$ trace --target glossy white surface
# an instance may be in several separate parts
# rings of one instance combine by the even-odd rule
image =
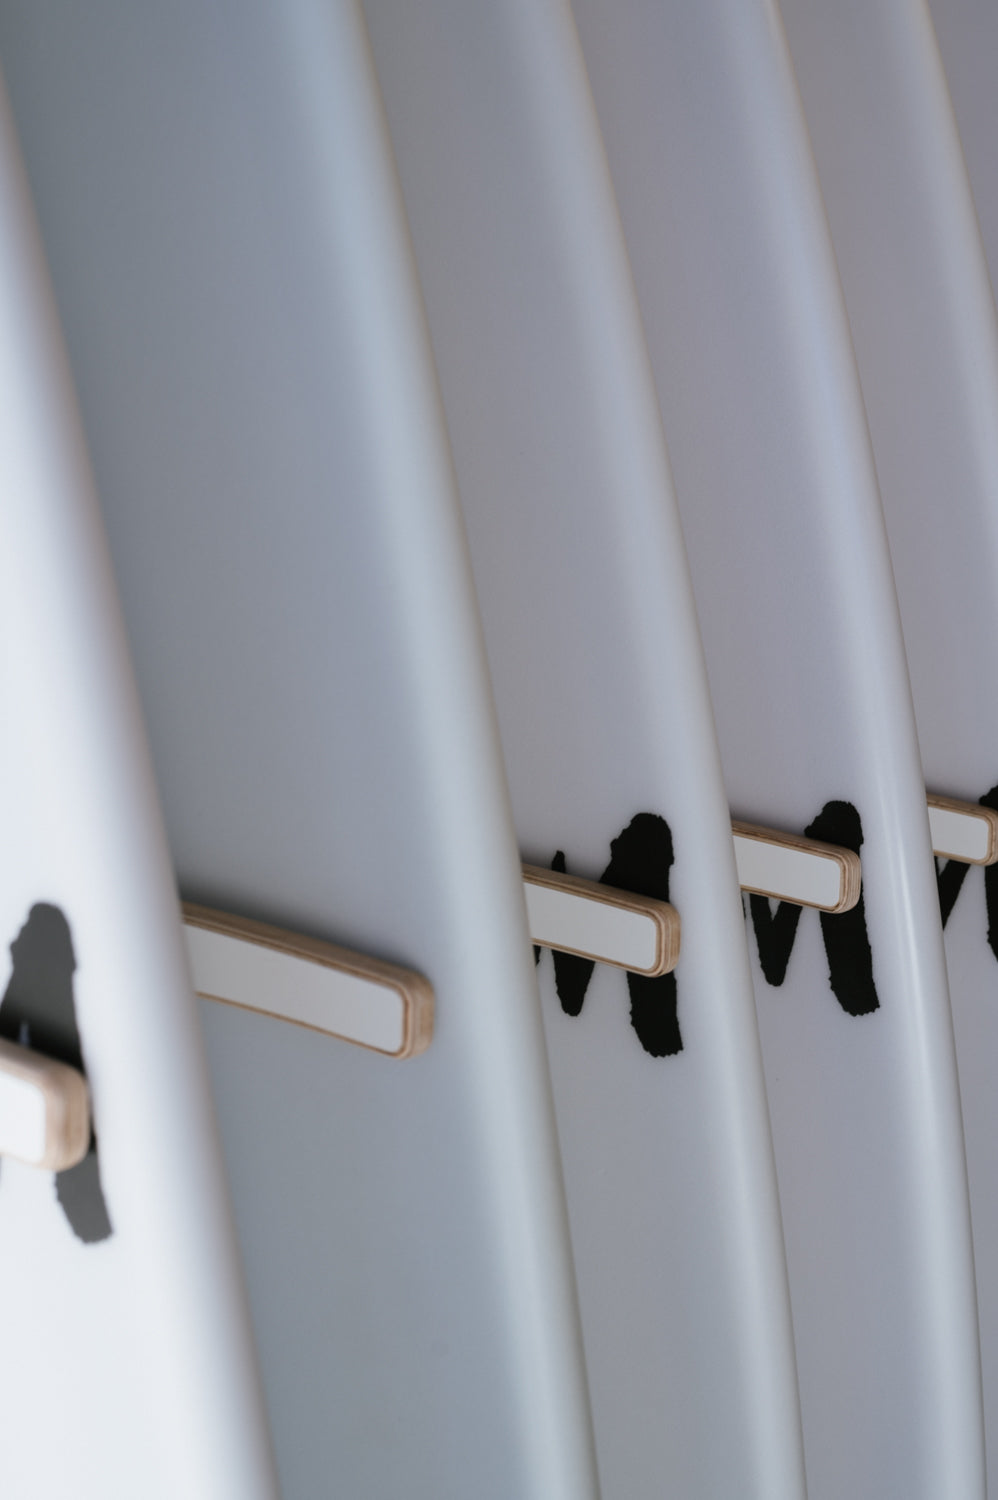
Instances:
[[[462,0],[364,0],[434,344],[482,612],[519,844],[524,858],[543,868],[562,849],[569,873],[597,880],[631,819],[643,811],[668,821],[675,856],[669,895],[682,917],[682,953],[674,976],[682,1052],[655,1056],[638,1040],[626,975],[598,965],[578,1016],[562,1008],[548,952],[537,965],[562,1148],[603,1500],[650,1500],[666,1490],[690,1500],[733,1494],[752,1500],[788,1500],[803,1493],[799,1419],[780,1221],[731,836],[684,551],[654,389],[601,141],[570,11],[556,0],[468,5]],[[661,845],[644,875],[658,885],[669,856]]]
[[[806,831],[827,802],[851,802],[862,822],[863,908],[877,1008],[852,1015],[832,990],[825,938],[850,919],[803,912],[780,986],[757,971],[757,998],[787,1246],[811,1500],[902,1495],[911,1500],[982,1496],[983,1486],[978,1338],[960,1101],[923,781],[890,561],[864,411],[828,227],[789,56],[776,9],[761,1],[577,0],[575,5],[647,329],[684,524],[732,812],[757,824]],[[845,32],[863,36],[866,8],[824,3],[812,7]],[[841,974],[840,992],[851,1004],[854,980]]]
[[[171,872],[108,561],[45,275],[5,108],[0,106],[0,690],[6,725],[0,740],[0,992],[9,987],[8,951],[37,903],[58,906],[67,921],[76,968],[72,983],[98,1138],[100,1182],[113,1233],[90,1243],[77,1236],[57,1200],[53,1175],[5,1160],[0,1177],[0,1319],[2,1323],[0,1489],[4,1495],[87,1500],[274,1500],[276,1491],[192,994],[187,977]]]

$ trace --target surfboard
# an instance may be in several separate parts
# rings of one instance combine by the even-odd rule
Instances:
[[[789,56],[775,11],[761,4],[643,5],[577,0],[575,9],[618,198],[657,381],[691,566],[728,792],[735,816],[855,848],[863,861],[862,903],[845,914],[815,917],[756,898],[747,903],[757,952],[756,993],[781,1195],[799,1372],[809,1495],[981,1496],[984,1487],[979,1363],[967,1189],[951,1019],[922,777],[884,526],[844,307]]]
[[[203,1009],[208,1053],[285,1500],[328,1494],[580,1500],[597,1489],[557,1143],[521,876],[432,362],[362,21],[351,3],[243,3],[210,8],[171,0],[122,14],[118,5],[6,8],[0,41],[90,439],[182,895],[204,912],[198,931],[237,944],[204,987],[227,990]],[[328,968],[303,938],[419,975],[433,990],[430,1045],[404,1056],[264,1012],[269,958]],[[195,967],[215,960],[195,935]]]
[[[993,85],[995,60],[998,55],[998,17],[987,0],[932,0],[930,11],[960,135],[962,149],[973,192],[976,213],[989,265],[992,287],[998,285],[998,185],[994,169],[993,144],[996,125],[996,108]]]
[[[651,373],[599,133],[569,7],[555,2],[468,7],[457,0],[364,0],[419,267],[468,531],[520,849],[528,863],[672,902],[679,914],[682,938],[675,970],[652,980],[566,954],[539,954],[538,969],[567,1191],[603,1497],[622,1500],[659,1495],[803,1496],[802,1445],[780,1218],[746,945],[726,804],[689,579]]]
[[[998,615],[998,322],[958,135],[928,8],[917,0],[902,5],[824,8],[786,0],[785,14],[851,324],[891,546],[926,781],[933,792],[995,804],[998,778],[998,713],[982,687]],[[940,865],[973,1220],[988,1444],[992,1468],[998,1456],[998,1202],[994,1172],[998,1115],[990,1066],[998,1055],[995,1009],[998,978],[983,895],[994,874],[968,879],[969,863],[955,858]]]
[[[127,1497],[274,1500],[276,1488],[192,992],[186,972],[170,867],[100,521],[49,290],[5,100],[0,98],[0,687],[5,713],[0,749],[4,857],[0,866],[0,1154],[0,1274],[2,1301],[0,1491],[11,1496]]]

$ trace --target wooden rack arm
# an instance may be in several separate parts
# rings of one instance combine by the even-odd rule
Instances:
[[[743,890],[794,904],[813,907],[829,913],[842,913],[858,903],[861,887],[861,863],[858,855],[851,850],[801,836],[735,821],[732,825],[739,882]]]
[[[186,902],[182,908],[185,934],[195,989],[201,997],[277,1017],[399,1059],[414,1057],[427,1048],[433,1032],[434,994],[430,983],[418,973],[299,934]]]
[[[998,812],[979,803],[971,803],[929,793],[928,800],[930,831],[934,853],[940,857],[970,864],[991,865],[998,861]]]
[[[88,1152],[91,1132],[89,1093],[85,1078],[78,1070],[26,1047],[0,1040],[0,1153],[35,1167],[55,1171],[63,1171],[79,1163]]]
[[[525,864],[522,869],[531,938],[536,945],[578,955],[651,977],[671,972],[678,960],[680,948],[680,916],[673,906],[666,902],[618,890],[604,884]]]

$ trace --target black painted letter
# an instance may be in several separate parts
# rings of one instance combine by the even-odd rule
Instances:
[[[27,921],[10,947],[14,968],[0,1007],[0,1037],[22,1044],[84,1072],[73,994],[73,975],[76,965],[69,926],[60,908],[40,902],[32,907]],[[78,1165],[56,1174],[56,1192],[65,1216],[77,1237],[88,1244],[108,1238],[112,1232],[100,1181],[96,1139],[92,1134],[88,1154]]]
[[[849,911],[836,914],[820,912],[821,929],[829,968],[830,985],[842,1009],[853,1017],[872,1013],[880,1007],[873,979],[872,956],[866,928],[864,899],[861,892],[858,904]],[[782,985],[785,978],[802,908],[782,901],[772,914],[766,897],[751,895],[750,908],[763,973],[768,983],[774,986]],[[861,821],[855,806],[845,801],[830,801],[805,831],[806,836],[845,847],[858,853],[863,841]]]
[[[671,832],[665,820],[656,814],[638,813],[620,835],[611,842],[611,860],[599,881],[606,885],[668,902],[669,898],[669,872],[674,860]],[[653,978],[628,972],[631,1023],[645,1051],[657,1058],[682,1052],[683,1045],[678,1021],[676,979],[673,973]],[[595,965],[593,961],[555,951],[553,955],[557,993],[565,1014],[579,1016]],[[559,850],[550,868],[565,874],[565,855]]]

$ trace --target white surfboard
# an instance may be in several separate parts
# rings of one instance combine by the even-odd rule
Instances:
[[[169,862],[100,523],[46,278],[5,102],[0,99],[0,693],[4,707],[0,770],[3,839],[0,860],[0,1399],[0,1492],[9,1497],[176,1500],[274,1500],[276,1489],[195,1011],[185,966]]]
[[[864,899],[852,912],[818,917],[753,899],[749,905],[760,957],[757,996],[788,1253],[810,1497],[983,1495],[982,1426],[973,1267],[956,1070],[925,799],[886,541],[847,326],[810,151],[780,24],[769,6],[716,0],[697,6],[576,0],[575,6],[650,342],[691,563],[728,789],[735,815],[860,848]]]
[[[539,974],[571,1220],[602,1490],[605,1500],[636,1500],[657,1495],[787,1497],[804,1495],[799,1415],[776,1185],[732,841],[687,570],[648,359],[595,116],[567,4],[466,6],[459,0],[364,0],[424,292],[467,524],[521,852],[528,861],[673,902],[682,925],[676,972],[652,980],[569,956],[540,955]]]
[[[993,1061],[998,1043],[995,1031],[995,935],[998,931],[998,891],[994,867],[979,875],[960,861],[950,861],[940,869],[940,895],[947,918],[945,933],[960,1071],[968,1168],[971,1183],[985,1403],[987,1450],[993,1472],[998,1440],[998,1292],[992,1278],[998,1233],[998,1159],[993,1100]],[[945,628],[961,630],[955,645],[961,689],[961,707],[969,715],[943,745],[925,725],[928,717],[927,694],[916,702],[926,765],[937,786],[989,787],[983,796],[993,803],[995,728],[991,696],[984,685],[990,674],[990,638],[994,628],[998,553],[994,538],[993,499],[985,503],[983,486],[966,498],[947,489],[946,508],[955,499],[965,541],[956,596],[960,602],[954,623],[940,610]],[[998,125],[998,99],[994,85],[998,54],[998,10],[984,0],[934,0],[931,11],[973,194],[975,212],[989,266],[992,291],[998,286],[998,173],[995,169],[994,141]],[[988,338],[992,325],[990,311],[981,312],[977,272],[968,284],[968,313],[981,319],[979,334]],[[986,380],[975,394],[982,403],[993,398],[993,381]],[[987,411],[984,424],[989,430],[994,417]]]
[[[998,174],[995,170],[994,141],[998,123],[998,102],[995,97],[994,80],[998,56],[998,13],[989,0],[931,0],[930,10],[958,128],[993,287],[998,285]]]
[[[899,4],[825,7],[787,0],[784,9],[850,318],[890,539],[926,780],[933,792],[995,803],[998,778],[998,709],[986,687],[998,621],[998,321],[960,144],[928,9],[920,0]],[[971,1196],[988,1436],[992,1467],[998,1456],[998,1196],[994,1173],[998,1112],[992,1073],[998,1054],[998,968],[989,943],[984,894],[994,875],[967,879],[969,865],[958,857],[941,874]],[[989,850],[968,850],[985,861]]]
[[[204,6],[168,0],[122,14],[117,5],[6,8],[0,38],[93,451],[182,892],[203,907],[364,954],[420,974],[434,990],[433,1039],[418,1056],[398,1058],[250,1008],[236,991],[204,1005],[209,1054],[285,1500],[328,1495],[583,1500],[597,1492],[560,1170],[520,871],[431,359],[362,25],[352,4],[307,0]]]

